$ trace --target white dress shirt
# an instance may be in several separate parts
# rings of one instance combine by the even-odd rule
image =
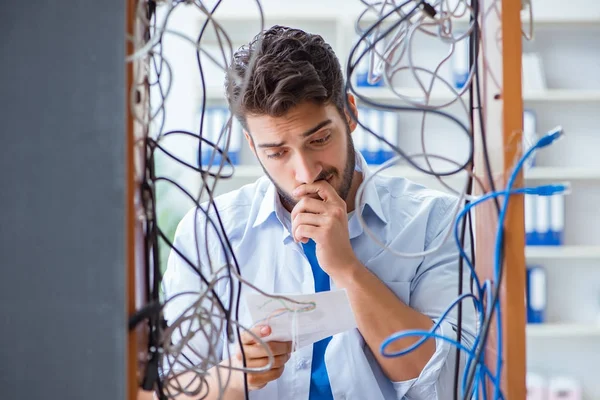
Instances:
[[[267,293],[314,293],[314,280],[312,270],[300,244],[295,242],[290,234],[290,214],[282,206],[273,184],[264,176],[255,182],[217,198],[216,202],[224,227],[238,260],[242,277]],[[325,360],[334,399],[378,400],[397,399],[452,399],[456,349],[446,341],[436,339],[436,351],[418,378],[394,383],[386,377],[357,328],[334,336],[326,349]],[[453,211],[458,199],[437,191],[431,190],[402,178],[377,175],[365,186],[363,203],[355,211],[361,213],[367,225],[380,241],[400,252],[416,253],[439,246],[447,231],[453,228]],[[399,258],[375,243],[363,229],[354,212],[349,218],[349,236],[356,257],[395,293],[401,301],[436,321],[458,295],[458,250],[451,235],[435,254],[420,258]],[[173,244],[210,278],[207,256],[208,251],[213,266],[223,265],[226,260],[213,228],[205,232],[206,216],[201,212],[192,210],[180,221]],[[296,350],[286,365],[282,377],[249,394],[252,400],[286,399],[308,400],[311,375],[312,345]],[[172,251],[164,277],[163,286],[167,299],[180,292],[206,290],[197,273]],[[463,302],[462,342],[471,347],[475,330],[475,316],[471,302]],[[190,303],[183,296],[165,307],[166,320],[171,323]],[[193,363],[200,362],[197,354],[205,354],[208,345],[201,335],[196,335],[190,343],[195,352],[186,353]],[[451,312],[441,325],[438,333],[456,340],[456,312]],[[229,284],[227,279],[220,279],[214,289],[225,305],[229,305]],[[371,175],[363,157],[357,152],[357,168],[365,178]],[[217,350],[223,357],[227,356],[224,332],[218,332]],[[240,323],[250,326],[249,316],[243,312],[243,292],[249,288],[243,286]],[[468,291],[469,274],[466,266],[464,272],[463,293]],[[230,345],[231,356],[237,347],[237,342]],[[215,213],[212,209],[209,213],[213,219]],[[198,247],[193,237],[198,235]],[[459,362],[464,365],[464,353]]]

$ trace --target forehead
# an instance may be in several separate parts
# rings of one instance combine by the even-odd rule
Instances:
[[[281,140],[290,140],[295,137],[299,137],[305,132],[312,129],[324,121],[331,120],[333,125],[343,123],[340,115],[336,107],[331,104],[318,104],[306,102],[299,105],[289,110],[285,115],[278,117],[274,117],[267,115],[246,115],[246,121],[249,129],[252,136],[257,143],[278,139]]]

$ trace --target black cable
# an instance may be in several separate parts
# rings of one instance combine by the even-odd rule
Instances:
[[[456,348],[454,378],[454,388],[453,392],[454,400],[457,400],[458,396],[458,385],[461,355],[461,351],[459,347]],[[466,230],[468,221],[469,233],[471,237],[473,235],[470,210],[461,222],[460,243],[461,248],[464,248]],[[457,341],[460,346],[462,338],[462,319],[463,303],[461,300],[458,304],[457,317],[457,330],[456,328]],[[463,278],[464,258],[459,255],[458,296],[459,298],[463,293]],[[474,265],[474,242],[470,240],[471,260],[472,265]],[[466,191],[469,196],[472,192],[473,186],[473,180],[470,178]],[[471,202],[467,199],[465,202],[465,207]]]
[[[212,172],[208,169],[210,165],[206,166],[207,170],[201,165],[198,167],[189,163],[174,155],[169,151],[162,147],[157,141],[153,141],[153,145],[160,150],[166,155],[178,163],[201,174],[201,175],[208,176],[213,178],[226,179],[233,177],[234,173],[234,166],[232,161],[226,153],[213,142],[203,137],[191,132],[182,130],[174,130],[164,133],[164,137],[175,134],[179,134],[189,136],[194,138],[201,142],[203,142],[210,146],[220,154],[224,162],[231,167],[231,173],[224,175],[221,170],[218,173]],[[226,164],[222,164],[223,167]]]
[[[211,191],[209,189],[208,185],[203,185],[207,190],[209,197],[209,205],[212,205],[215,211],[222,230],[225,232],[222,222]],[[236,326],[238,343],[242,358],[242,364],[245,369],[247,366],[247,362],[244,347],[241,341],[241,334],[238,326]],[[206,93],[206,85],[199,51],[196,52],[203,93]],[[235,311],[235,318],[239,321],[239,309],[241,293],[241,282],[238,280],[238,287]],[[234,260],[234,265],[238,273],[241,277],[241,272],[230,243],[225,233],[224,235],[227,245]],[[200,135],[202,135],[203,129],[203,124],[206,107],[206,96],[202,97],[202,116],[200,124]],[[247,374],[244,370],[243,376],[245,400],[249,400],[249,390],[248,385]],[[203,24],[199,34],[197,42],[199,45],[209,22],[213,19],[207,18]],[[233,278],[228,267],[230,286],[230,300],[229,305],[231,306],[233,302]],[[222,1],[222,0],[218,0],[211,11],[212,16]],[[198,148],[198,157],[201,157],[202,148],[200,140]],[[205,176],[202,175],[203,182],[205,183]],[[196,213],[194,216],[194,222],[196,222]],[[196,232],[196,223],[193,224]],[[228,324],[230,323],[228,319]]]
[[[467,399],[468,395],[471,391],[473,386],[477,363],[478,363],[482,353],[486,347],[489,330],[498,300],[503,277],[504,259],[504,242],[500,243],[499,265],[498,282],[495,282],[494,292],[492,300],[490,315],[485,319],[481,333],[481,341],[475,353],[475,363],[472,365],[467,377],[467,387],[463,399]],[[488,177],[492,191],[496,192],[495,184],[492,176],[485,132],[485,124],[483,120],[483,111],[481,105],[481,93],[478,67],[475,70],[475,76],[477,91],[479,118],[482,140],[483,153]],[[480,33],[478,20],[479,8],[479,0],[473,0],[474,30],[477,34],[473,36],[477,42],[473,44],[474,50],[478,55]],[[498,216],[500,213],[499,200],[494,197],[494,202]],[[497,357],[502,357],[502,354],[498,354]],[[495,371],[496,374],[500,371]],[[509,198],[505,200],[508,202]]]
[[[141,185],[145,211],[147,216],[146,229],[145,253],[146,277],[152,280],[152,290],[149,286],[150,282],[146,283],[148,298],[151,298],[154,303],[159,302],[159,293],[162,276],[160,270],[158,240],[159,235],[168,245],[171,249],[181,257],[197,272],[204,282],[208,285],[208,281],[182,253],[177,249],[173,245],[158,227],[156,211],[156,200],[152,184],[157,180],[154,171],[154,160],[153,153],[155,148],[162,150],[166,155],[190,168],[195,168],[174,156],[148,137],[146,137],[146,169],[145,180]],[[154,312],[157,308],[153,306],[150,310],[146,310],[142,315],[138,314],[129,322],[134,324],[139,317],[147,318],[149,323],[150,335],[148,344],[150,357],[143,385],[145,390],[151,390],[155,382],[161,398],[166,397],[162,389],[162,383],[159,378],[158,370],[160,361],[156,352],[162,332],[160,328],[160,313]],[[162,110],[164,115],[164,107],[167,94],[162,90],[161,79],[162,66],[164,62],[162,55],[162,35],[159,40],[161,61],[159,69],[155,57],[152,58],[154,67],[156,71],[160,97],[162,102],[158,112],[150,117],[152,121]],[[230,314],[213,290],[213,295],[220,308],[224,313],[228,322]],[[160,129],[159,136],[161,136],[164,123],[163,117]],[[213,148],[222,153],[215,144],[209,143]],[[230,163],[230,159],[226,156],[221,158]],[[171,7],[167,16],[171,14],[175,7]],[[154,267],[151,274],[149,268],[150,264]],[[200,144],[203,138],[199,137]]]
[[[404,16],[394,23],[376,40],[367,47],[358,58],[357,62],[351,63],[360,42],[370,35],[373,30],[392,14],[409,2],[405,2],[381,18],[362,34],[359,42],[351,49],[347,70],[347,78],[346,91],[354,93],[359,100],[372,107],[385,110],[398,111],[429,112],[443,116],[458,124],[470,138],[470,150],[468,160],[456,170],[443,173],[427,170],[414,163],[403,151],[359,122],[351,112],[351,116],[361,127],[389,146],[397,153],[404,157],[413,167],[426,174],[441,177],[455,174],[472,164],[474,147],[472,132],[453,116],[445,112],[415,106],[411,107],[392,106],[371,100],[355,91],[352,84],[352,74],[358,63],[375,45],[392,31],[401,23],[411,16],[423,2],[419,4]],[[487,144],[481,99],[481,89],[477,62],[479,45],[478,4],[474,0],[474,15],[472,19],[474,25],[470,43],[470,56],[475,67],[476,92],[478,103],[478,118],[481,130],[483,152],[487,176],[492,190],[496,191],[492,173]],[[493,312],[487,317],[484,326],[482,343],[478,349],[478,355],[475,359],[477,365],[482,350],[487,340],[487,333],[493,316]],[[474,263],[474,244],[471,218],[468,214],[471,242],[471,254]],[[493,304],[496,305],[500,285],[499,281],[494,294]],[[463,228],[460,242],[464,241],[464,233],[465,225],[463,220]],[[473,93],[471,84],[471,115],[474,108],[472,104]],[[455,386],[454,395],[456,399],[457,387],[457,379],[455,375]],[[475,367],[470,372],[471,383],[474,375]],[[499,202],[495,199],[496,209],[499,214]],[[347,98],[345,103],[346,109],[351,108]],[[461,256],[460,266],[463,261]],[[470,389],[465,392],[470,393]],[[501,261],[503,256],[501,253]],[[462,293],[462,285],[460,290]]]
[[[469,128],[464,125],[458,118],[446,112],[425,107],[392,105],[374,101],[355,90],[352,81],[353,72],[366,54],[374,48],[378,42],[382,40],[401,24],[413,15],[425,1],[420,1],[405,15],[390,25],[380,37],[367,46],[358,57],[358,59],[353,63],[354,54],[356,53],[360,43],[368,38],[374,30],[393,14],[397,13],[402,7],[413,2],[409,0],[401,4],[385,15],[381,17],[374,23],[361,35],[360,39],[351,49],[348,59],[346,77],[347,75],[345,91],[352,93],[363,103],[380,110],[432,113],[446,118],[456,123],[467,136],[471,139],[471,134]],[[473,159],[474,153],[474,144],[472,140],[469,140],[469,154],[466,161],[455,169],[447,172],[439,172],[427,170],[416,163],[401,149],[373,131],[368,127],[360,122],[353,113],[349,113],[354,121],[364,129],[374,136],[380,141],[385,143],[395,152],[401,156],[412,166],[425,174],[440,177],[448,176],[456,174],[463,170],[470,164]],[[346,109],[350,111],[350,105],[349,100],[346,95],[345,100]]]
[[[159,301],[159,296],[157,285],[160,278],[160,271],[157,275],[158,261],[158,250],[156,232],[155,228],[156,224],[155,199],[151,183],[154,171],[153,167],[154,161],[146,146],[144,146],[144,152],[146,156],[144,162],[144,179],[140,186],[140,195],[143,209],[146,217],[145,223],[144,263],[145,275],[146,299],[154,304]],[[144,374],[141,385],[144,390],[152,390],[159,379],[159,365],[160,361],[156,349],[160,340],[161,328],[159,322],[159,316],[155,313],[149,313],[147,318],[148,326],[148,350],[149,357]],[[147,4],[147,17],[149,22],[155,12],[155,4],[151,2]],[[149,36],[150,34],[149,29],[145,29],[146,40],[150,40]],[[149,99],[149,107],[152,107]],[[146,135],[145,141],[149,140]]]
[[[234,166],[228,155],[229,137],[223,151],[218,144],[222,136],[231,126],[230,120],[216,142],[212,143],[202,136],[204,119],[206,108],[206,96],[203,96],[199,134],[182,131],[163,132],[165,121],[165,100],[172,84],[172,72],[162,53],[162,31],[161,36],[149,52],[152,57],[152,65],[156,73],[156,82],[143,81],[146,89],[158,84],[158,94],[162,102],[155,113],[150,112],[150,123],[162,115],[157,141],[152,140],[146,130],[144,177],[140,187],[145,215],[145,232],[144,257],[147,281],[145,285],[147,297],[151,302],[130,317],[129,324],[132,329],[142,321],[147,320],[150,328],[149,343],[150,362],[144,382],[145,387],[156,385],[160,398],[166,398],[158,372],[158,366],[161,362],[157,351],[150,350],[158,348],[165,322],[162,318],[162,309],[159,298],[162,275],[160,268],[159,237],[176,254],[198,274],[204,284],[209,285],[208,281],[199,269],[176,247],[159,227],[157,217],[155,184],[160,181],[168,181],[188,196],[206,217],[205,229],[212,225],[219,241],[226,260],[232,259],[237,273],[241,275],[239,264],[227,235],[215,202],[213,191],[207,182],[207,178],[226,179],[234,174],[215,173],[210,170],[212,160],[206,169],[198,162],[199,167],[189,164],[177,157],[160,145],[159,141],[162,137],[176,133],[192,136],[198,140],[199,155],[201,154],[203,143],[211,147],[213,156],[221,154],[221,170],[225,165]],[[198,195],[197,199],[175,182],[164,177],[157,177],[154,170],[154,152],[157,148],[167,156],[179,163],[200,173],[203,185],[209,197],[206,210],[199,204],[202,192]],[[240,295],[242,282],[238,280],[237,292],[234,300],[234,286],[231,267],[226,269],[230,284],[229,303],[226,308],[212,288],[213,299],[225,316],[227,335],[232,341],[231,307],[235,306],[235,318],[239,321]],[[231,49],[231,43],[224,30],[211,18],[222,0],[218,0],[208,15],[198,39],[198,45],[210,20],[212,22],[225,58],[220,32],[225,36]],[[152,0],[146,10],[149,23],[145,35],[148,42],[156,31],[156,4]],[[169,85],[165,93],[161,80],[161,75],[165,64],[169,70]],[[199,53],[196,49],[203,93],[207,92]],[[239,328],[236,324],[237,336],[243,358],[243,366],[247,367]],[[179,4],[187,4],[187,1],[175,1],[168,11],[167,18]],[[199,213],[194,213],[194,230],[196,242],[198,237],[196,219]],[[261,26],[265,26],[262,6],[257,2],[260,12]],[[213,207],[218,223],[218,227],[208,213]],[[245,397],[249,398],[247,379],[244,371]],[[196,250],[199,261],[199,248],[197,243]],[[197,6],[204,10],[202,3]],[[159,63],[155,57],[160,57]]]
[[[470,35],[469,46],[469,58],[470,72],[478,68],[477,61],[477,55],[474,44],[476,40],[477,31],[474,27]],[[461,351],[457,346],[456,353],[453,396],[454,400],[458,400],[459,393],[458,387]],[[473,87],[472,80],[469,86],[469,104],[470,126],[475,127],[475,120],[474,115],[475,113]],[[469,211],[463,220],[461,226],[460,246],[464,248],[465,231],[467,219],[469,223],[469,232],[472,238],[472,226],[471,211]],[[460,344],[462,339],[462,301],[458,306],[457,342]],[[458,292],[458,296],[462,295],[463,287],[462,283],[463,275],[463,267],[464,259],[460,256],[459,265]],[[474,253],[474,244],[472,240],[470,243],[471,251],[471,265],[475,265],[475,261],[473,257]],[[472,273],[470,279],[471,284],[470,287],[472,293],[472,286],[474,279]],[[473,14],[471,14],[470,21],[473,25]],[[474,139],[474,131],[470,134]],[[472,185],[469,185],[468,189],[472,189]],[[466,205],[469,203],[469,199],[464,204]]]

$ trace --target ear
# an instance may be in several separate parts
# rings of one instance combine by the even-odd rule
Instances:
[[[257,156],[255,146],[252,138],[248,131],[244,129],[243,132],[246,140],[251,150],[254,154],[256,156]]]
[[[347,95],[349,106],[349,108],[345,109],[346,118],[351,132],[355,130],[358,124],[357,122],[358,116],[358,111],[355,98],[352,94],[348,93]],[[352,113],[353,115],[348,114]]]

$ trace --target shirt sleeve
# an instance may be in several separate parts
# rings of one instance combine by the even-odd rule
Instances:
[[[221,362],[223,349],[223,334],[225,327],[225,319],[220,317],[223,313],[219,301],[225,307],[229,307],[223,294],[225,285],[215,272],[216,268],[209,267],[207,252],[212,250],[205,245],[215,241],[193,240],[196,235],[193,228],[194,221],[203,229],[197,233],[198,237],[205,233],[203,225],[188,214],[179,225],[172,245],[177,251],[171,250],[162,283],[165,304],[164,315],[168,325],[167,331],[171,342],[169,356],[165,357],[163,368],[163,374],[170,372],[180,372],[194,366],[208,369]],[[219,258],[213,256],[210,265],[217,265]],[[204,279],[198,274],[203,273]]]
[[[433,228],[427,236],[425,249],[433,249],[441,245],[438,251],[424,258],[411,284],[410,306],[430,318],[437,323],[446,310],[458,298],[459,276],[459,252],[453,236],[454,222],[457,201],[449,197],[442,197],[432,213],[427,224]],[[418,377],[410,380],[393,383],[398,399],[425,400],[444,400],[453,398],[456,357],[456,347],[447,340],[436,338],[436,350]],[[462,301],[461,343],[469,348],[473,345],[476,326],[476,314],[472,299]],[[441,322],[436,333],[453,341],[457,341],[458,307],[454,307]],[[462,281],[463,293],[470,293],[470,270],[464,262]],[[459,357],[459,386],[467,357],[465,353],[461,352]],[[450,230],[450,235],[446,237]]]

